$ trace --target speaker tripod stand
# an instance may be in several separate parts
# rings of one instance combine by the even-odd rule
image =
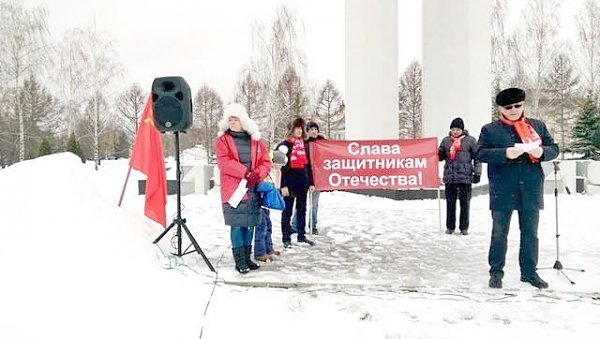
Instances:
[[[573,285],[576,283],[563,271],[567,270],[579,272],[585,272],[585,269],[574,268],[570,268],[564,267],[560,260],[559,253],[560,255],[559,246],[559,236],[560,238],[558,223],[558,193],[557,174],[560,169],[558,161],[553,161],[554,179],[554,185],[555,207],[555,227],[556,241],[556,261],[552,267],[538,268],[541,269],[555,269],[559,272]]]
[[[155,244],[159,242],[163,236],[167,234],[173,227],[176,227],[176,232],[175,236],[177,241],[176,255],[180,257],[187,254],[195,252],[200,254],[208,267],[212,272],[216,272],[214,268],[187,227],[186,223],[186,219],[182,218],[181,213],[181,176],[179,150],[179,132],[175,131],[175,143],[176,153],[175,151],[177,185],[176,183],[177,209],[177,215],[171,223],[153,242]],[[184,230],[191,243],[185,250],[182,250],[182,229]],[[195,250],[189,250],[192,245]]]

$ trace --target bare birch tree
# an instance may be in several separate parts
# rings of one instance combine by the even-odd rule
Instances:
[[[492,0],[491,45],[492,77],[492,93],[495,93],[502,89],[509,78],[509,73],[508,71],[510,66],[509,47],[510,42],[506,30],[507,6],[507,0]]]
[[[579,63],[581,71],[582,79],[584,83],[584,89],[592,100],[596,100],[596,104],[600,105],[598,92],[600,87],[600,0],[586,0],[584,6],[576,16],[576,21],[578,28],[578,33],[579,45],[581,58]]]
[[[106,99],[100,91],[97,91],[94,96],[88,99],[84,117],[81,121],[81,125],[84,129],[84,133],[80,133],[82,141],[80,142],[86,154],[92,154],[96,171],[100,163],[100,136],[107,132],[108,122],[112,120],[113,114],[110,114],[110,108]]]
[[[262,98],[263,90],[255,74],[250,70],[246,70],[240,74],[240,77],[238,81],[235,96],[235,101],[241,104],[245,107],[250,118],[260,117],[262,108],[261,105],[264,103]]]
[[[137,133],[138,123],[147,100],[148,96],[142,89],[138,83],[133,84],[118,97],[116,105],[117,109],[120,114],[120,118],[118,120],[123,122],[122,127],[125,132],[129,142],[133,141]]]
[[[207,161],[213,158],[215,154],[214,147],[214,140],[216,139],[218,130],[218,122],[223,113],[223,102],[217,92],[206,84],[203,84],[196,94],[193,105],[194,125],[198,126],[201,130],[200,137],[200,143],[206,151]]]
[[[94,142],[93,156],[95,163],[95,168],[98,169],[99,161],[99,138],[103,131],[101,121],[106,120],[110,113],[110,109],[100,110],[101,106],[108,107],[108,105],[101,105],[100,99],[108,102],[108,99],[112,93],[111,83],[122,75],[122,67],[118,59],[109,37],[103,32],[97,30],[93,27],[89,27],[84,29],[77,28],[73,30],[71,44],[68,45],[69,50],[72,54],[73,61],[73,65],[82,68],[77,70],[74,75],[80,78],[75,80],[81,84],[82,96],[87,103],[88,107],[93,109],[90,116],[89,111],[86,116],[91,119]]]
[[[408,66],[400,78],[399,91],[399,125],[400,127],[399,136],[406,138],[419,138],[422,134],[422,71],[419,62],[415,60]]]
[[[81,52],[84,42],[81,29],[72,29],[63,34],[59,42],[55,47],[53,51],[53,57],[55,66],[51,75],[51,80],[62,103],[62,129],[58,132],[67,136],[71,136],[80,120],[84,117],[84,109],[88,96],[89,84],[86,83],[86,66]]]
[[[560,3],[556,0],[528,0],[526,7],[520,17],[523,25],[522,33],[516,35],[515,40],[516,44],[514,49],[518,56],[530,81],[529,92],[531,95],[529,97],[532,104],[532,112],[530,111],[534,117],[542,117],[544,112],[540,105],[540,101],[545,83],[545,77],[550,68],[556,51],[557,35],[560,26],[558,16],[558,12],[560,8]]]
[[[35,74],[37,70],[41,69],[45,59],[47,46],[46,40],[48,35],[47,11],[41,7],[26,9],[20,4],[15,2],[0,2],[0,83],[8,83],[8,89],[12,99],[13,113],[18,122],[19,137],[18,144],[18,161],[24,161],[26,152],[25,145],[25,122],[18,93],[26,77]]]
[[[268,31],[256,22],[253,28],[253,46],[255,56],[251,62],[249,68],[255,76],[262,90],[261,98],[264,103],[260,105],[264,111],[261,116],[256,117],[265,135],[268,145],[273,144],[277,135],[276,130],[282,131],[287,124],[290,107],[280,106],[294,101],[279,99],[281,89],[280,85],[285,73],[292,69],[300,80],[298,86],[303,84],[305,64],[303,51],[300,45],[302,31],[297,26],[301,26],[296,17],[286,6],[277,9],[276,15]]]

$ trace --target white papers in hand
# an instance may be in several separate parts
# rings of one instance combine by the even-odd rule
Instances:
[[[246,186],[247,185],[247,181],[246,179],[242,179],[239,184],[238,186],[228,201],[228,202],[233,208],[237,208],[237,207],[244,196],[248,190]]]
[[[538,142],[533,142],[531,143],[515,143],[515,147],[523,151],[524,152],[528,152],[537,148],[541,144]]]

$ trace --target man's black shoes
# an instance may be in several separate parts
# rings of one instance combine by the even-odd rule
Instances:
[[[307,238],[302,238],[297,240],[299,241],[297,242],[302,243],[306,243],[310,245],[311,246],[315,246],[316,244],[315,242]]]
[[[500,277],[496,276],[491,276],[489,282],[489,287],[492,288],[502,288],[502,280]]]
[[[534,286],[535,287],[541,289],[548,288],[549,286],[547,282],[540,278],[536,273],[533,274],[528,276],[521,276],[520,280],[523,282],[527,282]]]

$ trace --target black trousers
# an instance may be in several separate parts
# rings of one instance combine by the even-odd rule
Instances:
[[[459,230],[468,230],[469,226],[469,214],[471,194],[471,184],[445,184],[445,192],[447,209],[446,220],[446,225],[447,229],[454,230],[456,221],[456,201],[458,197],[460,204],[460,211]]]
[[[290,190],[290,196],[284,197],[285,207],[282,212],[281,219],[282,241],[287,242],[291,241],[291,231],[292,231],[290,223],[295,200],[297,227],[297,239],[301,240],[305,239],[306,211],[308,188],[302,189]]]
[[[539,243],[537,233],[539,218],[539,210],[526,210],[524,211],[518,211],[520,232],[520,239],[519,262],[522,276],[530,276],[535,273],[537,268]],[[507,249],[507,239],[513,210],[492,210],[493,225],[488,259],[490,267],[490,274],[502,278],[504,275],[505,257]]]

